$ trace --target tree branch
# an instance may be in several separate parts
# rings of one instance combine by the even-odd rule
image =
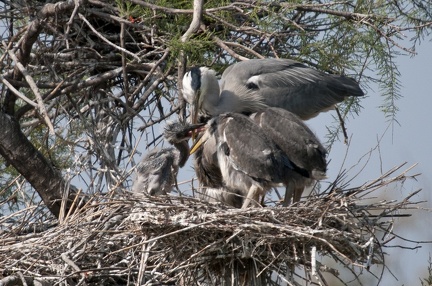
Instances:
[[[69,1],[60,2],[53,4],[49,3],[44,6],[37,14],[34,20],[27,26],[27,30],[21,39],[18,48],[17,56],[18,60],[23,66],[27,65],[30,58],[30,54],[32,50],[33,45],[37,40],[39,35],[43,28],[43,19],[60,14],[75,7],[75,0],[67,0]],[[16,96],[12,92],[8,91],[5,97],[5,110],[7,114],[13,115],[15,111],[15,106]],[[13,80],[20,80],[22,76],[17,66],[13,74]]]
[[[79,14],[79,18],[86,23],[89,28],[101,39],[108,44],[118,50],[133,57],[139,62],[141,61],[139,57],[135,54],[119,46],[118,46],[110,41],[97,31],[84,16],[80,13]]]
[[[63,191],[65,191],[65,183],[61,174],[33,145],[21,131],[19,124],[10,116],[0,111],[0,133],[3,139],[0,142],[0,155],[21,174],[22,174],[39,194],[45,204],[54,216],[59,217],[61,205]]]
[[[53,135],[55,134],[54,128],[51,122],[45,107],[42,97],[36,84],[32,77],[30,75],[25,68],[19,61],[17,57],[15,55],[11,50],[7,50],[10,57],[15,63],[15,64],[22,74],[29,85],[35,96],[38,103],[38,107],[40,115],[42,116],[49,129],[50,134]],[[3,44],[6,49],[6,45],[4,42]]]
[[[238,60],[244,61],[249,59],[238,54],[226,45],[219,37],[215,36],[213,36],[213,38],[218,45],[224,50],[229,53],[232,57]]]

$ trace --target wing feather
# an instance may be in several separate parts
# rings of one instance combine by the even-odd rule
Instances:
[[[310,172],[314,170],[318,170],[325,173],[327,167],[326,160],[326,151],[316,136],[304,122],[298,117],[288,111],[278,108],[269,108],[252,116],[254,120],[281,149],[297,167],[303,168]]]
[[[314,69],[295,61],[287,59],[260,59],[258,60],[251,60],[237,63],[226,69],[222,76],[221,83],[221,95],[228,94],[231,96],[242,97],[262,100],[265,105],[273,107],[280,107],[294,113],[304,119],[308,119],[316,116],[319,112],[331,109],[338,103],[344,100],[348,96],[360,96],[364,95],[358,84],[353,80],[344,76],[327,74],[318,70]]]
[[[281,172],[287,163],[283,161],[281,152],[272,141],[267,138],[260,129],[246,116],[239,114],[230,114],[225,116],[220,116],[220,120],[218,132],[221,140],[218,144],[218,148],[225,148],[222,151],[226,158],[234,168],[243,172],[254,178],[258,178],[269,181],[277,181],[281,179]]]

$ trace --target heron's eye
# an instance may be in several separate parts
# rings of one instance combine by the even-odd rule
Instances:
[[[246,86],[248,89],[252,89],[255,90],[259,89],[258,85],[253,82],[247,82]]]
[[[229,156],[230,154],[230,149],[227,143],[225,142],[223,143],[222,143],[220,147],[222,151],[223,151],[226,156]]]

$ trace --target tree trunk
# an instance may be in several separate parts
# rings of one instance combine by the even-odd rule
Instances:
[[[23,175],[38,193],[50,211],[57,217],[59,217],[63,191],[65,191],[65,183],[61,174],[33,145],[21,131],[19,124],[15,119],[0,111],[0,134],[2,134],[0,141],[0,153],[8,163],[12,165],[19,173]]]

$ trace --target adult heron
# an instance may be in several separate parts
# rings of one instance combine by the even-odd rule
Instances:
[[[338,103],[342,101],[348,96],[363,96],[364,94],[357,82],[350,78],[340,75],[327,74],[290,59],[267,59],[255,59],[236,63],[230,66],[223,72],[219,86],[215,71],[205,67],[193,68],[184,75],[183,82],[183,95],[186,101],[195,108],[194,121],[199,112],[209,116],[213,116],[228,112],[244,113],[249,114],[262,110],[266,107],[279,107],[287,110],[306,120],[316,116],[321,112],[331,109]]]
[[[136,168],[136,175],[133,183],[132,190],[135,193],[139,193],[144,192],[150,195],[161,195],[171,192],[175,183],[179,168],[184,166],[189,156],[189,150],[188,141],[192,134],[192,130],[196,129],[203,124],[196,125],[184,124],[178,121],[169,123],[165,126],[164,136],[167,141],[175,147],[164,148],[160,150],[156,148],[152,150],[144,157],[142,159]]]
[[[279,108],[271,107],[259,112],[255,113],[250,116],[252,119],[265,133],[289,158],[295,165],[309,173],[310,178],[307,178],[295,172],[291,174],[291,177],[286,179],[286,192],[283,205],[288,206],[292,197],[294,202],[298,202],[306,186],[311,184],[316,180],[321,180],[326,178],[326,171],[327,167],[326,156],[327,152],[313,132],[309,128],[298,116],[286,110]]]
[[[241,208],[245,208],[251,203],[257,203],[260,196],[264,196],[270,188],[287,184],[290,177],[298,174],[306,177],[310,175],[307,171],[295,165],[285,153],[247,116],[236,113],[227,113],[214,117],[206,124],[204,133],[192,148],[191,153],[201,149],[199,157],[201,161],[199,166],[204,173],[208,175],[204,184],[210,182],[214,188],[225,188],[229,190],[238,190],[245,199]]]

